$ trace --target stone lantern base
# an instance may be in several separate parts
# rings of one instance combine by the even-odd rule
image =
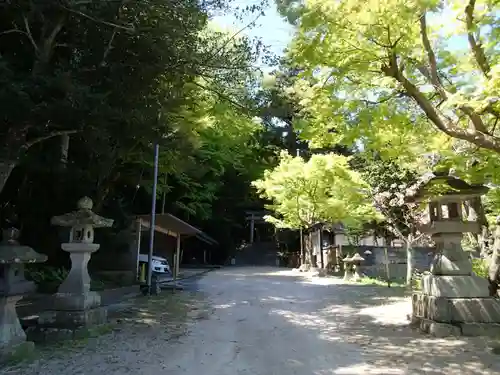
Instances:
[[[412,294],[412,325],[427,333],[440,337],[451,336],[500,336],[500,299],[488,296],[488,281],[475,275],[445,276],[427,275],[422,278],[422,292]]]
[[[34,350],[34,344],[31,342],[26,342],[26,335],[19,321],[16,311],[16,304],[23,296],[8,296],[0,298],[0,363],[19,352],[26,353]]]
[[[28,338],[36,342],[51,342],[77,338],[85,335],[91,327],[103,324],[107,322],[107,308],[100,305],[101,299],[99,293],[92,291],[81,293],[57,293],[53,296],[52,309],[41,314],[35,325],[27,329]]]
[[[99,293],[92,291],[90,291],[82,294],[66,293],[58,293],[54,295],[53,306],[55,323],[62,327],[88,326],[105,323],[107,318],[107,308],[100,306],[101,299]]]
[[[35,325],[27,328],[27,334],[29,339],[35,342],[51,342],[69,339],[69,340],[84,337],[93,327],[107,323],[107,308],[102,306],[97,306],[81,310],[55,310],[45,311],[39,318]]]

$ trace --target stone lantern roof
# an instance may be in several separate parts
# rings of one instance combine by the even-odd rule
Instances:
[[[356,253],[351,259],[352,262],[361,262],[365,260],[360,254]]]
[[[88,197],[84,197],[79,200],[77,204],[78,210],[60,216],[56,216],[51,219],[51,224],[56,226],[67,227],[72,227],[82,225],[90,225],[95,228],[104,228],[113,226],[114,220],[112,219],[108,219],[100,216],[92,212],[93,204],[92,200]]]
[[[341,260],[344,262],[350,262],[352,261],[352,257],[351,259],[348,255],[346,257]]]
[[[489,189],[483,185],[470,184],[454,176],[448,174],[448,172],[429,172],[421,177],[414,185],[407,189],[406,194],[405,201],[410,203],[413,202],[420,202],[428,200],[432,201],[449,200],[450,198],[463,199],[468,199],[486,194]]]
[[[14,228],[3,231],[3,239],[0,245],[0,264],[30,263],[39,263],[44,262],[48,259],[46,255],[38,253],[28,246],[20,245],[18,241],[19,231]]]

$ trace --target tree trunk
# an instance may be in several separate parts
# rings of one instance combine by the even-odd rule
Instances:
[[[412,245],[411,247],[412,242],[410,238],[407,239],[406,246],[407,264],[406,283],[407,285],[411,285],[411,283],[413,275],[413,252]]]
[[[301,265],[303,264],[304,266],[306,263],[306,248],[304,245],[304,240],[303,231],[301,228],[299,234],[300,247]]]
[[[0,160],[0,193],[2,192],[11,173],[17,164],[17,162],[16,161],[6,160]]]
[[[488,269],[488,274],[489,288],[490,296],[495,297],[497,296],[499,286],[500,266],[500,224],[497,220],[497,224],[494,233],[494,240],[492,252],[491,256],[489,260]]]
[[[68,161],[68,156],[69,148],[70,138],[69,134],[63,134],[65,135],[61,135],[60,143],[61,151],[61,161],[60,159],[61,164],[61,168],[66,168]]]
[[[322,228],[319,232],[319,246],[320,256],[321,268],[324,269],[325,267],[323,252],[323,233]]]

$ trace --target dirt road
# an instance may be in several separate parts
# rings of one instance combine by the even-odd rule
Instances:
[[[343,285],[331,279],[306,279],[292,272],[268,268],[241,268],[237,267],[211,272],[199,281],[198,288],[205,292],[211,306],[211,312],[191,326],[190,333],[175,340],[167,340],[167,333],[162,331],[131,337],[125,335],[104,337],[96,350],[90,353],[83,352],[62,358],[39,361],[21,373],[44,375],[54,374],[159,375],[236,375],[240,374],[271,375],[316,375],[339,374],[351,375],[434,374],[500,374],[500,357],[490,354],[484,340],[437,339],[424,336],[407,328],[406,314],[409,307],[407,300],[396,296],[396,289],[368,286]]]

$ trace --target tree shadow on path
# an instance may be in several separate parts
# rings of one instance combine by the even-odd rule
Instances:
[[[291,324],[290,329],[304,329],[314,332],[319,340],[331,342],[331,350],[340,352],[345,349],[344,345],[349,344],[359,350],[362,360],[348,362],[344,357],[339,364],[332,364],[330,370],[317,369],[313,374],[344,374],[348,375],[369,374],[410,374],[421,375],[462,374],[479,375],[500,373],[500,358],[490,353],[488,349],[488,342],[483,338],[454,338],[440,339],[425,335],[410,328],[406,317],[410,310],[410,299],[404,296],[403,288],[387,288],[378,286],[349,284],[317,285],[313,282],[305,282],[301,275],[280,275],[274,271],[241,274],[229,272],[235,282],[251,281],[265,298],[261,299],[260,306],[266,309],[271,317],[278,316]],[[292,282],[297,284],[298,293],[281,294],[280,284]]]

